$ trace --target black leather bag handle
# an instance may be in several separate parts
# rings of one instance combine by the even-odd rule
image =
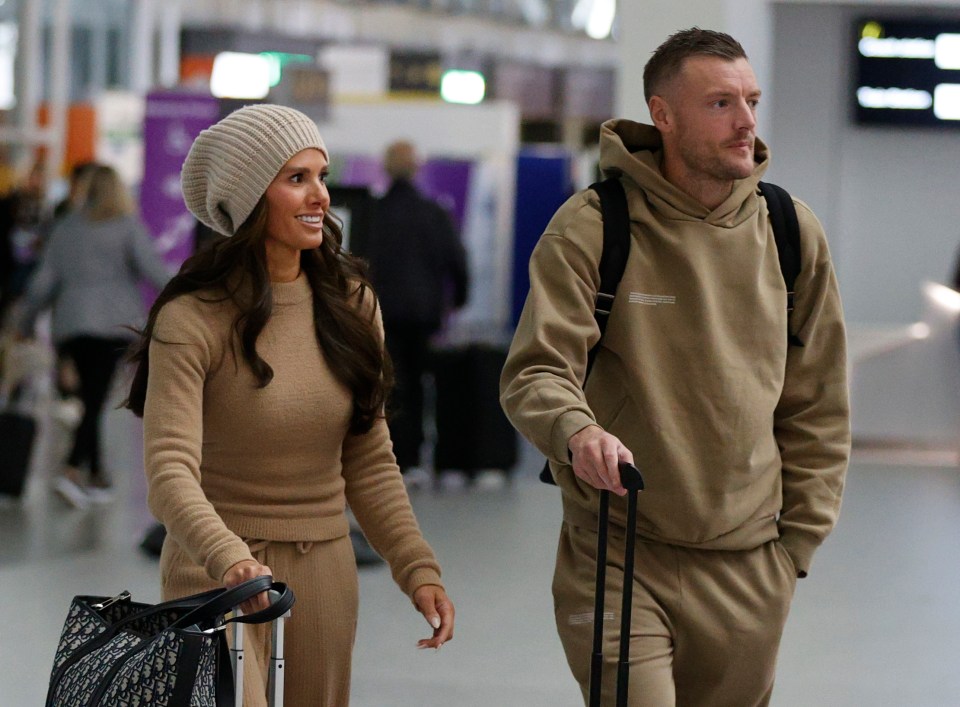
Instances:
[[[274,582],[272,576],[266,575],[248,580],[230,589],[222,589],[206,593],[202,596],[214,595],[176,621],[171,627],[182,628],[196,624],[207,627],[211,625],[224,625],[235,621],[243,623],[267,623],[283,616],[294,605],[295,597],[291,589],[281,582]],[[269,607],[254,613],[232,618],[224,622],[219,621],[222,617],[246,601],[265,591],[271,591],[277,594]]]

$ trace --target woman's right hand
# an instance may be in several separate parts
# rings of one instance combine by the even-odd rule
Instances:
[[[261,576],[273,574],[270,568],[254,560],[243,560],[230,567],[223,576],[222,581],[226,588],[232,588],[248,580]],[[253,598],[243,603],[240,607],[244,614],[251,614],[269,607],[270,601],[266,592],[262,592]]]

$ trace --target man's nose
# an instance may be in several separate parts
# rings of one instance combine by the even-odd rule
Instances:
[[[739,109],[737,113],[737,128],[740,129],[754,130],[756,126],[756,116],[753,107],[746,101],[740,101],[739,105]]]

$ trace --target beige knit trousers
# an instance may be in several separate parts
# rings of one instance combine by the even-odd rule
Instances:
[[[276,580],[284,582],[293,590],[297,600],[286,623],[284,653],[285,660],[284,707],[348,707],[349,701],[351,658],[356,628],[358,604],[358,582],[355,558],[349,536],[328,541],[311,543],[295,543],[253,540],[247,541],[256,560],[270,567]],[[167,600],[216,588],[202,567],[193,562],[168,535],[160,559],[162,597]],[[270,644],[270,624],[245,626],[244,707],[265,707]]]
[[[777,652],[797,577],[792,561],[777,540],[748,551],[698,550],[638,540],[636,547],[630,654],[629,707],[751,707],[768,705],[773,687]],[[592,648],[597,532],[562,524],[553,588],[557,628],[571,669],[587,701]],[[611,525],[609,538],[604,615],[602,705],[615,705],[623,572],[624,536]]]

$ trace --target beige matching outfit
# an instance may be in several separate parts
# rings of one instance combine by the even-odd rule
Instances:
[[[627,192],[632,232],[631,250],[605,334],[585,390],[582,385],[588,351],[600,337],[593,315],[602,242],[602,222],[597,195],[588,189],[571,197],[552,218],[530,259],[530,290],[501,379],[501,402],[516,427],[548,457],[563,498],[564,518],[554,588],[558,627],[572,670],[585,690],[589,667],[591,618],[596,550],[598,490],[574,476],[568,457],[568,440],[578,431],[594,423],[620,439],[634,454],[648,486],[639,499],[633,638],[631,706],[698,705],[742,707],[766,703],[773,680],[776,651],[796,577],[807,574],[815,551],[837,520],[850,445],[844,324],[837,285],[823,229],[807,206],[795,199],[801,231],[802,264],[790,326],[804,345],[788,347],[786,293],[765,202],[757,194],[757,184],[769,164],[769,151],[758,139],[754,175],[735,182],[731,196],[712,210],[666,181],[660,172],[661,142],[655,127],[616,119],[602,126],[600,165],[606,175],[619,176]],[[610,635],[619,627],[617,550],[610,550]],[[623,535],[625,501],[613,496],[610,519]],[[608,641],[605,653],[614,657],[617,648]]]
[[[421,535],[392,452],[386,422],[381,418],[367,434],[348,434],[352,396],[330,371],[314,335],[312,293],[303,273],[295,282],[272,284],[274,311],[256,343],[259,354],[273,368],[274,378],[262,389],[239,354],[239,343],[233,330],[234,306],[210,291],[181,296],[162,307],[149,351],[150,371],[144,415],[145,452],[150,508],[169,530],[161,559],[162,591],[164,600],[220,586],[224,572],[238,561],[256,559],[292,588],[297,598],[287,630],[286,707],[346,707],[349,701],[350,661],[357,616],[357,577],[345,509],[348,503],[373,547],[389,562],[394,579],[409,597],[423,584],[441,584],[437,560]],[[262,670],[247,670],[246,704],[264,704],[263,678],[269,654],[265,628],[256,628],[248,644]],[[370,295],[362,306],[373,316]]]

